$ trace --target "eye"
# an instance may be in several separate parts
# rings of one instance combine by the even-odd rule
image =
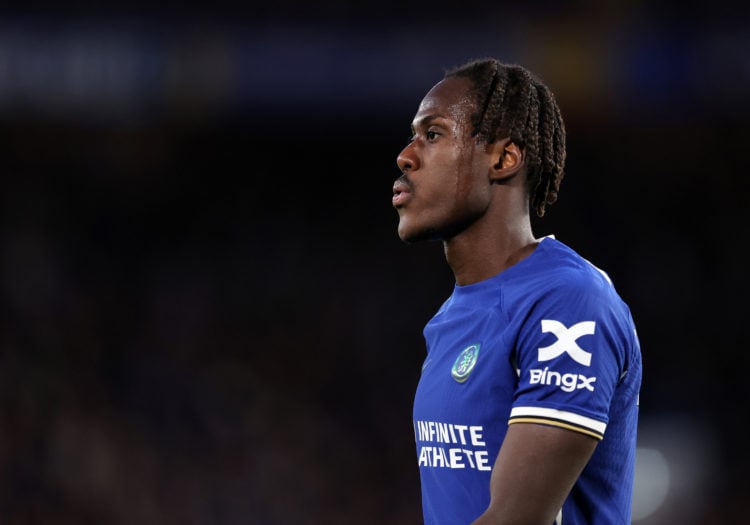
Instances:
[[[416,131],[411,134],[408,140],[409,144],[420,138],[421,134],[427,142],[434,142],[442,134],[438,130],[432,129],[428,129],[423,132],[421,131]]]

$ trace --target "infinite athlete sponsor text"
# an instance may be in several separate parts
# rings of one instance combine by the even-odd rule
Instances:
[[[461,469],[467,468],[490,472],[491,468],[485,441],[483,439],[483,427],[479,425],[469,425],[417,420],[415,424],[415,435],[418,446],[418,465],[427,467]]]

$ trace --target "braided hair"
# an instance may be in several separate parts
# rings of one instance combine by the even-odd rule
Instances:
[[[525,151],[527,170],[527,184],[531,206],[539,217],[543,217],[547,206],[556,202],[561,181],[564,175],[564,167],[566,156],[565,129],[561,114],[553,94],[545,84],[522,66],[501,63],[492,57],[470,61],[447,71],[444,78],[461,77],[471,80],[478,110],[472,117],[473,134],[490,143],[500,138],[509,138]]]

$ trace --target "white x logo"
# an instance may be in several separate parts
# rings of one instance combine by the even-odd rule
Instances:
[[[551,332],[559,339],[550,346],[538,348],[538,361],[548,361],[555,358],[564,353],[566,353],[577,362],[586,366],[590,366],[591,360],[591,353],[584,350],[576,344],[577,339],[584,335],[591,335],[595,333],[595,321],[584,321],[567,328],[561,322],[554,320],[541,320],[541,328],[543,333]]]

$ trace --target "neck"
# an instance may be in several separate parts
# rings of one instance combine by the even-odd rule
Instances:
[[[464,285],[476,283],[498,274],[529,256],[540,242],[532,233],[530,222],[527,215],[524,220],[520,220],[516,223],[507,225],[503,230],[489,232],[466,230],[455,236],[444,241],[444,254],[458,285]]]

